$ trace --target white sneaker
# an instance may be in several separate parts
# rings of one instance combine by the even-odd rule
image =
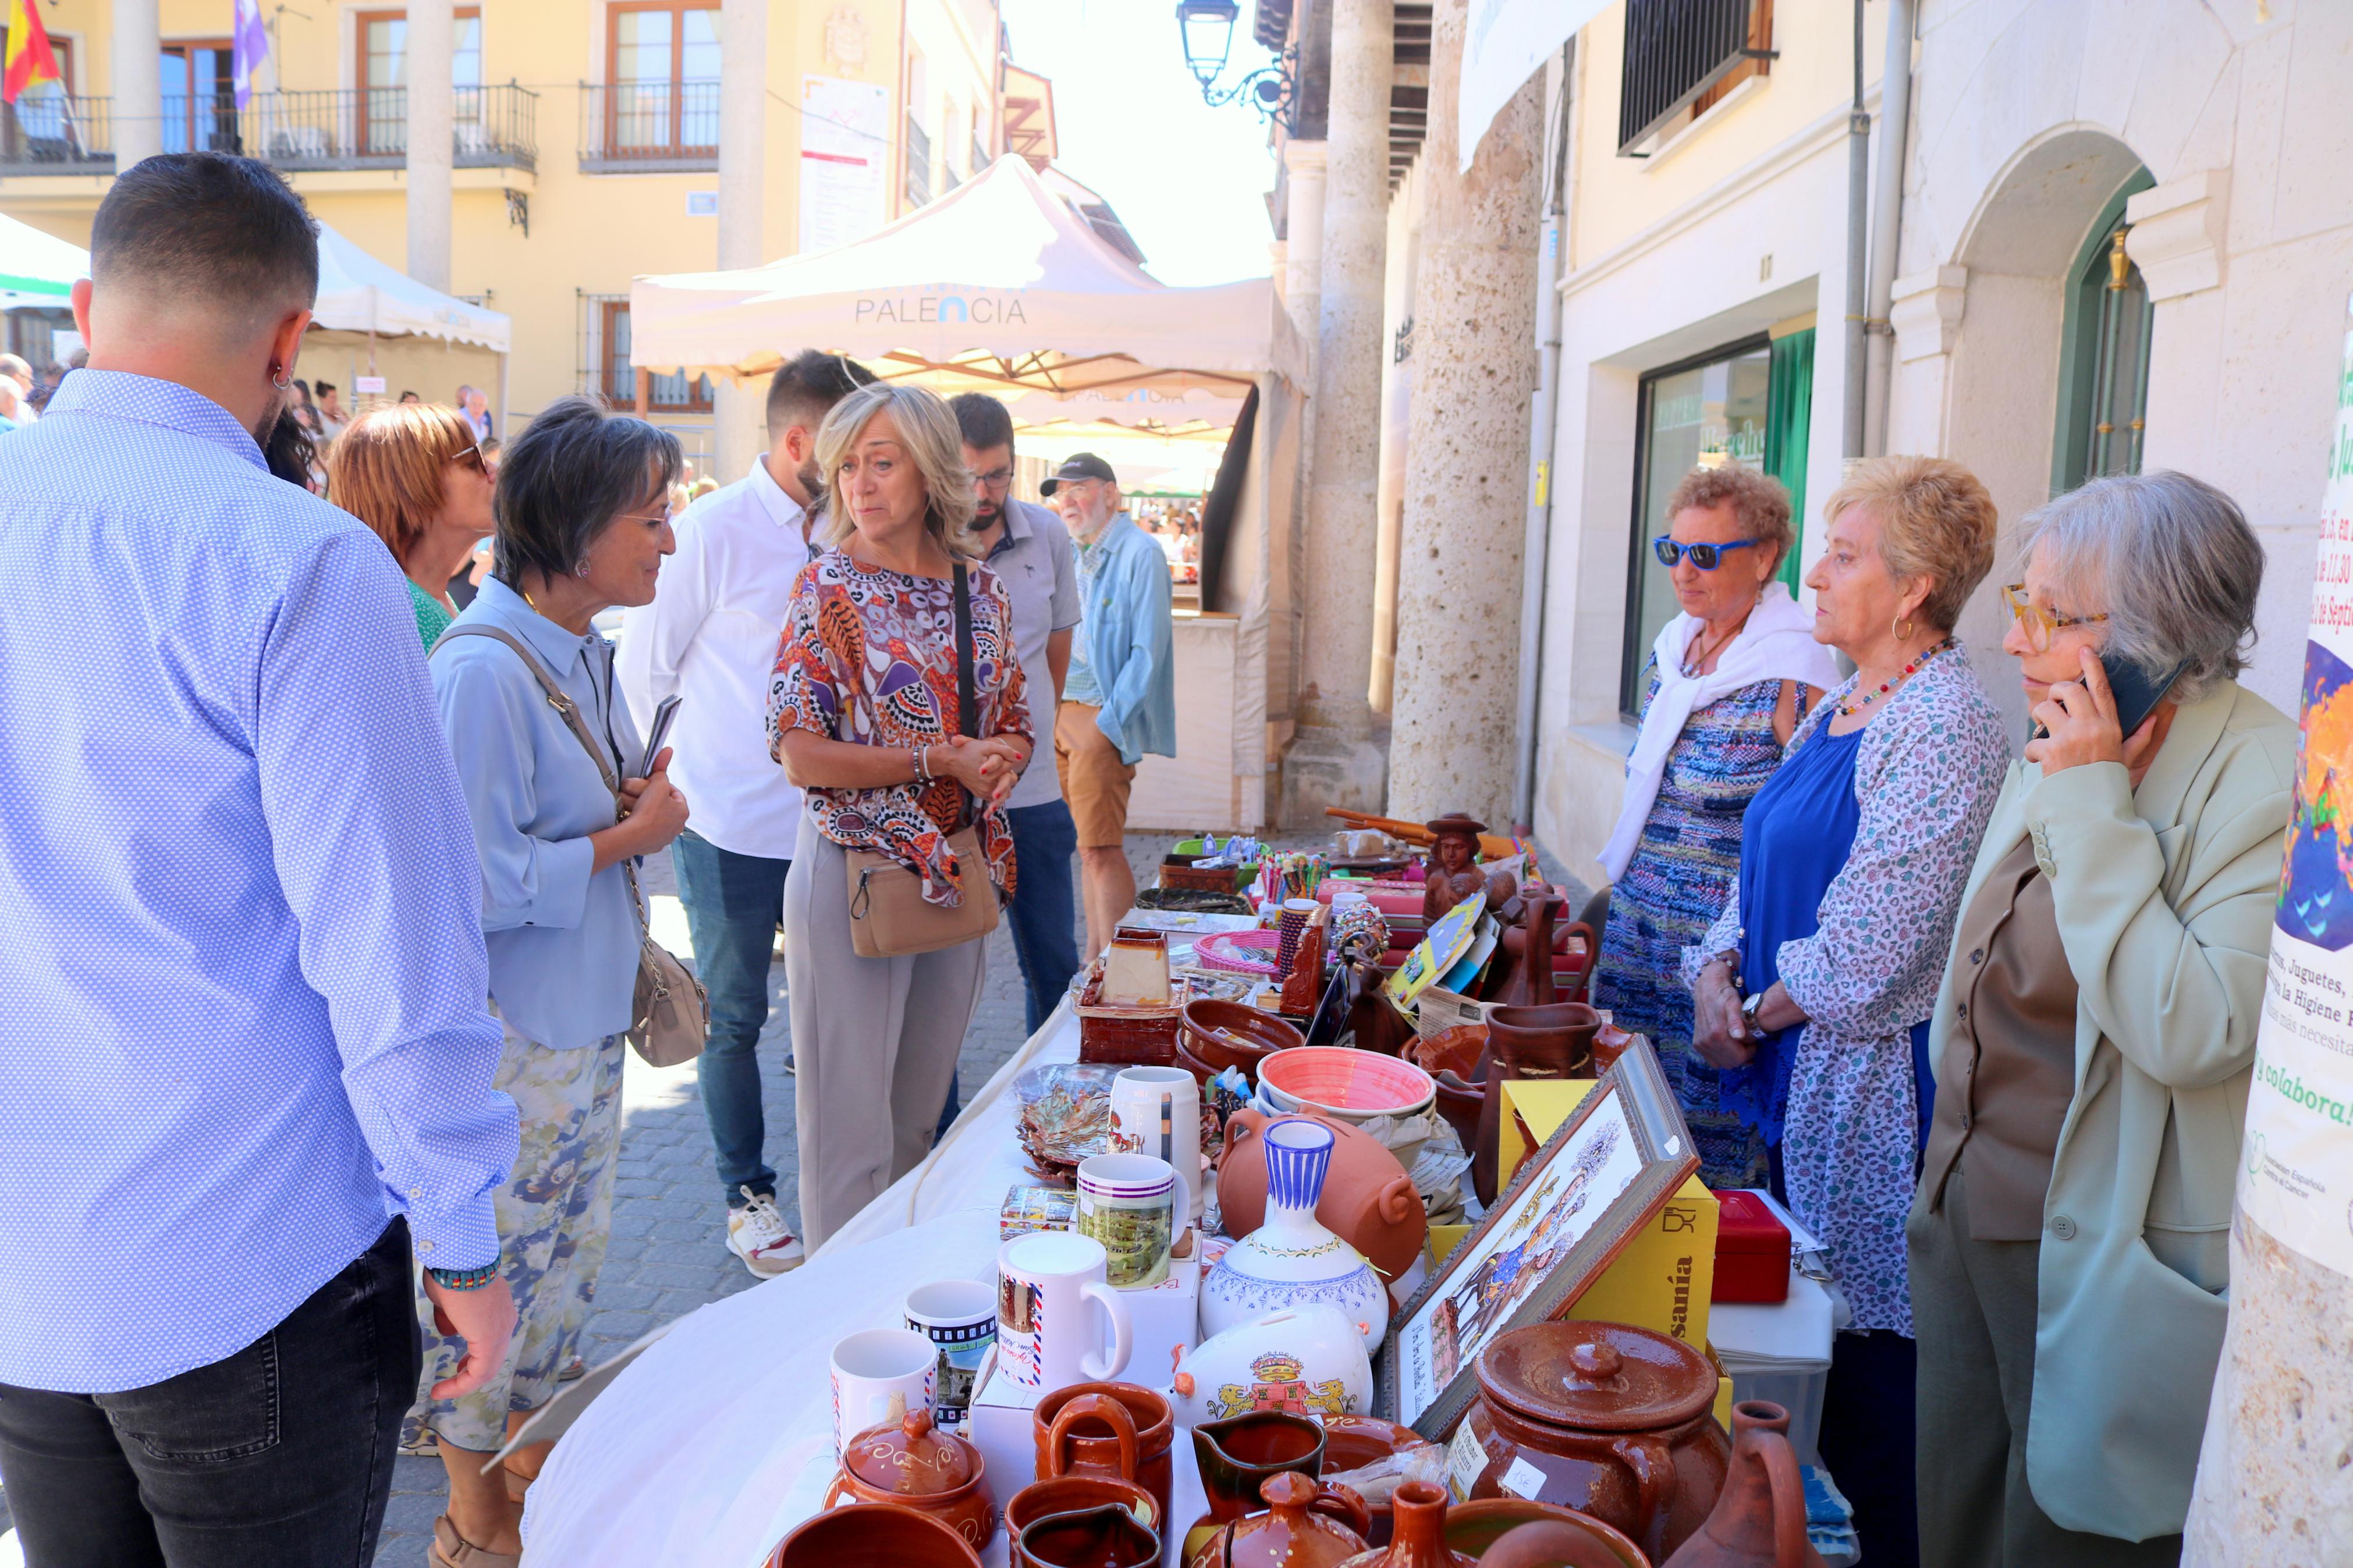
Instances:
[[[807,1257],[802,1243],[790,1233],[772,1196],[755,1194],[747,1186],[740,1188],[748,1201],[743,1207],[731,1209],[728,1223],[728,1248],[742,1258],[751,1272],[762,1278],[777,1276],[800,1265]]]

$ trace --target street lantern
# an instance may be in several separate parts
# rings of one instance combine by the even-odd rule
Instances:
[[[1229,89],[1219,90],[1214,85],[1228,63],[1233,31],[1240,12],[1235,0],[1180,0],[1176,8],[1187,66],[1199,83],[1204,102],[1214,109],[1245,98],[1263,119],[1279,123],[1288,132],[1294,131],[1297,47],[1285,47],[1276,64],[1249,74]]]
[[[1206,92],[1224,70],[1229,53],[1231,36],[1240,15],[1236,0],[1180,0],[1176,9],[1187,66]]]

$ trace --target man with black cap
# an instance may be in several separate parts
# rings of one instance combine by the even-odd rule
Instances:
[[[1116,923],[1133,905],[1136,889],[1124,846],[1130,788],[1143,754],[1175,755],[1173,639],[1170,574],[1166,556],[1125,512],[1114,472],[1102,458],[1084,452],[1071,455],[1039,489],[1060,514],[1077,545],[1082,614],[1054,728],[1057,767],[1077,827],[1090,960],[1106,945]]]

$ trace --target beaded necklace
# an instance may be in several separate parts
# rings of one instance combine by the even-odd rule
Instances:
[[[1838,703],[1838,710],[1842,717],[1851,717],[1884,697],[1911,676],[1932,657],[1955,646],[1953,638],[1948,636],[1921,651],[1890,680],[1880,684],[1874,691]]]

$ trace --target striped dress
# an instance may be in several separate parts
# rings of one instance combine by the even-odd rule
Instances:
[[[1617,1026],[1649,1036],[1677,1096],[1702,1160],[1700,1175],[1711,1188],[1767,1186],[1768,1179],[1767,1150],[1760,1135],[1719,1103],[1719,1073],[1692,1050],[1693,1002],[1679,977],[1682,949],[1699,941],[1723,910],[1737,874],[1744,814],[1751,799],[1778,766],[1784,752],[1772,725],[1782,682],[1767,679],[1735,691],[1691,715],[1667,759],[1662,784],[1631,860],[1612,891],[1601,957],[1592,986],[1593,1005],[1611,1011]],[[1654,661],[1648,674],[1643,707],[1646,714],[1660,685]],[[1799,688],[1798,715],[1806,712],[1806,690]]]

